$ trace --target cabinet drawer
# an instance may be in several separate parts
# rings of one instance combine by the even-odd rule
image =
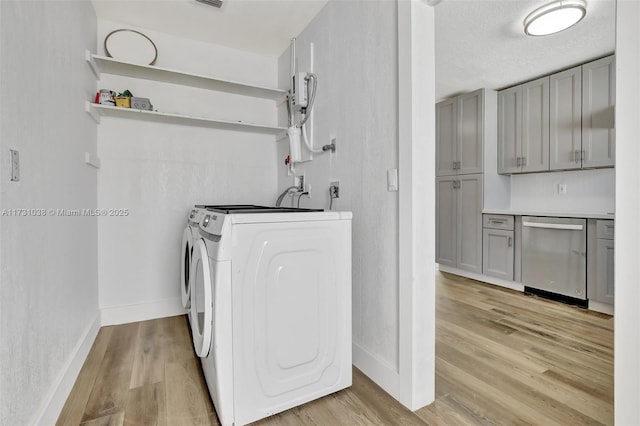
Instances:
[[[609,239],[614,240],[614,220],[597,220],[597,239]]]
[[[514,230],[514,216],[506,215],[483,214],[483,228],[496,229],[510,230]]]

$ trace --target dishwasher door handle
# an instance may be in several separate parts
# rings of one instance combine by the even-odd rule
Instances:
[[[579,231],[583,230],[583,225],[571,224],[567,224],[545,223],[531,222],[523,221],[523,226],[527,227],[538,228],[552,229],[571,230],[579,230]]]

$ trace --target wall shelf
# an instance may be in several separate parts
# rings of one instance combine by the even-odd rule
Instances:
[[[284,90],[253,85],[175,70],[153,66],[136,64],[94,54],[87,50],[85,54],[86,59],[97,78],[103,73],[125,76],[168,83],[242,95],[267,99],[278,100],[284,98],[287,92]]]
[[[97,123],[100,123],[100,117],[105,116],[131,119],[170,124],[176,124],[230,130],[250,132],[275,135],[280,135],[287,130],[283,127],[271,126],[249,123],[214,119],[210,118],[141,110],[103,105],[86,102],[85,109]]]

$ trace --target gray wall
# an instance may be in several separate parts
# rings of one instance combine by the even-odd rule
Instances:
[[[84,152],[96,153],[96,125],[84,111],[84,101],[91,99],[95,91],[95,79],[84,59],[84,49],[96,49],[96,18],[89,2],[45,1],[1,1],[0,6],[0,153],[0,204],[2,209],[71,209],[96,208],[96,170],[84,164]],[[34,217],[1,215],[0,223],[0,425],[15,425],[31,423],[42,409],[74,354],[76,347],[98,315],[97,252],[97,220],[90,217]],[[20,150],[21,182],[9,182],[8,155],[9,148]]]
[[[314,44],[314,71],[318,77],[318,89],[313,122],[314,145],[318,147],[328,143],[331,136],[337,137],[338,150],[336,155],[319,154],[309,163],[299,165],[296,172],[304,173],[312,188],[311,199],[302,198],[300,207],[329,208],[328,188],[331,180],[340,180],[340,198],[334,202],[333,209],[353,211],[353,337],[355,349],[353,362],[358,365],[358,353],[366,353],[383,367],[393,371],[398,370],[398,192],[386,192],[386,170],[398,167],[398,18],[396,2],[341,1],[329,3],[297,38],[298,70],[308,72],[310,60],[309,43]],[[291,185],[294,179],[288,175],[283,161],[288,152],[288,142],[281,140],[278,146],[278,185],[281,190]],[[279,59],[279,83],[281,88],[289,88],[290,56],[288,49]],[[286,125],[286,113],[281,110],[280,125]]]

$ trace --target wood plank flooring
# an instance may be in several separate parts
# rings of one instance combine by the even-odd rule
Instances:
[[[613,425],[613,319],[608,316],[525,295],[452,275],[437,273],[436,339],[436,402],[414,413],[403,407],[354,367],[353,387],[260,421],[256,425],[545,425]],[[117,426],[124,425],[217,425],[218,421],[203,378],[199,361],[192,349],[186,317],[181,316],[102,328],[58,420],[57,425]]]

